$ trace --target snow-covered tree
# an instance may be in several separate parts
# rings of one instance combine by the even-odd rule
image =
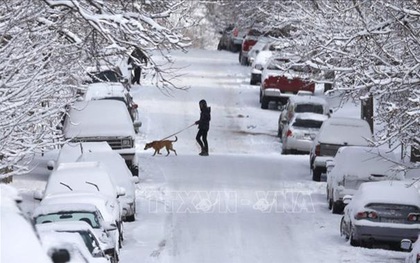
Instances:
[[[333,81],[335,90],[342,90],[345,98],[365,102],[372,98],[375,103],[375,112],[372,117],[378,125],[376,131],[376,144],[388,144],[395,148],[401,144],[408,146],[416,146],[413,139],[420,136],[420,62],[420,19],[420,3],[416,0],[399,1],[391,0],[334,0],[282,1],[267,0],[236,2],[235,9],[250,21],[261,21],[269,28],[282,28],[289,25],[293,28],[290,40],[294,43],[292,51],[307,59],[307,65],[321,69],[324,74],[313,76],[315,81],[327,83]],[[229,6],[228,1],[219,1]]]
[[[178,48],[182,49],[189,45],[190,40],[184,38],[181,32],[183,25],[181,20],[189,17],[190,1],[178,0],[163,0],[159,1],[139,0],[124,1],[74,0],[2,0],[0,7],[0,89],[0,177],[22,173],[27,167],[21,162],[22,158],[43,148],[52,146],[62,140],[57,128],[63,114],[74,99],[81,78],[85,73],[86,67],[93,66],[97,63],[107,61],[111,63],[128,56],[135,47],[142,49],[149,58],[148,70],[154,73],[156,87],[163,89],[176,88],[171,82],[162,65],[155,62],[151,52],[170,50]],[[173,14],[177,15],[177,19],[173,19]],[[172,61],[166,56],[168,62]]]

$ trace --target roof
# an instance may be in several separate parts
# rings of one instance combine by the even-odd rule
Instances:
[[[318,136],[318,140],[320,143],[324,143],[342,145],[356,145],[367,146],[372,138],[372,133],[370,129],[369,125],[365,120],[353,118],[339,117],[333,117],[324,121],[320,129]]]
[[[95,100],[93,101],[81,101],[75,103],[69,113],[69,117],[67,117],[64,127],[64,134],[65,138],[75,138],[98,137],[135,137],[135,133],[132,121],[126,106],[123,102],[115,100]]]
[[[90,100],[106,98],[113,97],[120,97],[125,98],[127,91],[123,85],[124,84],[113,82],[100,82],[96,83],[88,84],[87,89],[84,97],[85,99],[86,100]]]
[[[71,162],[76,162],[79,157],[81,156],[82,152],[86,152],[113,151],[109,144],[107,142],[103,141],[101,142],[70,142],[66,144],[64,144],[62,148],[60,150],[59,155],[56,163]]]
[[[331,171],[331,175],[337,180],[342,180],[344,175],[353,176],[360,178],[368,178],[373,174],[389,176],[389,179],[403,179],[403,177],[396,168],[397,168],[396,158],[394,154],[378,148],[377,147],[359,146],[346,146],[344,147],[340,147],[334,159],[335,166]]]
[[[370,182],[362,183],[359,188],[354,197],[354,205],[359,206],[364,206],[368,204],[375,203],[403,204],[416,206],[420,209],[420,195],[418,189],[406,182],[398,181],[382,181],[380,182]]]
[[[308,96],[304,95],[306,96],[293,96],[289,97],[289,99],[290,103],[297,104],[320,104],[328,106],[328,103],[325,98],[317,96]]]

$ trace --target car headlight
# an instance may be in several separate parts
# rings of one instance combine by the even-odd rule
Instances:
[[[122,146],[127,146],[131,147],[132,143],[131,145],[131,140],[129,139],[123,139],[122,142]]]

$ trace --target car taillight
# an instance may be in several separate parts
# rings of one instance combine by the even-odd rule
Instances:
[[[407,220],[410,221],[420,221],[420,214],[416,213],[410,213],[408,216]]]
[[[139,108],[138,107],[138,105],[134,103],[133,105],[132,103],[132,108],[135,109]]]
[[[361,212],[358,212],[355,217],[355,219],[376,219],[377,217],[377,213],[372,211],[365,211]]]
[[[286,134],[286,137],[288,137],[292,136],[292,131],[290,130],[288,130]]]
[[[315,148],[315,154],[316,156],[320,156],[320,144],[317,144]]]

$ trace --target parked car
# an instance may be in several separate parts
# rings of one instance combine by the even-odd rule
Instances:
[[[410,252],[406,258],[405,263],[420,263],[420,235],[415,242],[412,240],[408,239],[404,239],[401,241],[401,245],[400,245],[402,250]]]
[[[101,214],[105,222],[110,225],[115,224],[117,229],[113,231],[109,231],[111,235],[115,235],[118,240],[119,247],[122,247],[122,243],[124,238],[124,231],[122,221],[121,210],[119,205],[116,205],[105,196],[101,194],[97,193],[69,192],[71,193],[57,194],[52,194],[48,195],[40,201],[40,206],[49,205],[53,205],[68,204],[77,203],[90,204],[95,205]]]
[[[324,98],[316,96],[312,96],[312,92],[309,96],[304,95],[294,96],[289,97],[288,101],[280,115],[278,121],[278,135],[281,139],[283,131],[285,125],[287,125],[296,113],[313,113],[325,115],[329,117],[333,111],[329,107],[328,102]]]
[[[312,74],[316,74],[317,70],[310,67],[304,64],[299,57],[289,54],[284,54],[280,55],[272,56],[267,63],[261,74],[260,97],[261,109],[267,109],[270,101],[274,101],[285,105],[290,97],[297,94],[300,90],[314,92],[315,90],[315,83],[310,80]]]
[[[369,246],[376,242],[398,243],[405,238],[412,240],[416,240],[420,232],[420,197],[418,189],[413,186],[409,186],[406,182],[388,181],[383,181],[379,182],[370,182],[362,183],[359,188],[353,196],[350,202],[346,205],[340,226],[340,234],[350,241],[351,246]],[[348,200],[345,196],[344,201]]]
[[[253,46],[257,43],[259,37],[262,33],[259,30],[255,29],[250,29],[245,36],[242,42],[241,49],[239,55],[239,60],[241,65],[249,65],[248,57],[248,53]]]
[[[87,222],[83,221],[61,221],[57,222],[37,224],[35,227],[40,236],[46,233],[74,233],[80,235],[86,247],[91,255],[95,258],[101,258],[105,257],[106,259],[111,260],[111,257],[105,254],[104,250],[101,247],[101,243],[99,240],[103,236],[97,236],[95,231]]]
[[[125,164],[124,159],[118,154],[105,142],[85,142],[83,143],[70,143],[63,146],[56,161],[50,162],[49,170],[52,170],[54,166],[56,166],[61,163],[70,162],[101,162],[115,184],[124,188],[125,190],[125,195],[118,198],[122,209],[122,218],[126,221],[135,221],[136,209],[135,184],[139,183],[138,175],[134,176],[132,174]]]
[[[134,125],[136,133],[138,133],[141,126],[141,121],[139,120],[138,105],[134,102],[133,98],[126,88],[120,83],[110,82],[102,82],[100,83],[95,83],[88,85],[84,97],[85,101],[98,100],[116,100],[124,102],[126,106]]]
[[[113,262],[118,262],[119,250],[118,237],[117,237],[109,232],[114,231],[118,228],[115,224],[110,224],[105,222],[100,212],[95,205],[83,203],[73,203],[69,204],[61,204],[41,205],[36,208],[33,213],[33,217],[35,224],[41,224],[54,222],[73,221],[83,221],[89,224],[93,228],[95,235],[99,237],[100,245],[105,254],[111,257]]]
[[[221,36],[217,49],[220,50],[227,50],[233,52],[237,52],[241,49],[241,45],[243,40],[244,35],[246,34],[246,30],[242,30],[237,27],[234,27],[234,25],[230,25],[220,32]]]
[[[123,75],[122,71],[119,66],[106,64],[102,64],[95,66],[86,68],[87,78],[84,79],[83,84],[87,84],[105,82],[110,82],[119,83],[123,84],[125,88],[129,91],[131,88],[130,81]]]
[[[341,214],[345,206],[343,199],[344,196],[352,196],[363,182],[390,180],[405,180],[404,173],[397,169],[397,161],[395,155],[386,151],[376,147],[358,146],[345,146],[339,148],[331,165],[332,167],[327,174],[327,199],[329,208],[335,214]]]
[[[93,257],[91,253],[88,250],[81,236],[77,233],[68,233],[46,232],[42,232],[40,236],[43,247],[47,254],[54,260],[55,257],[54,254],[61,253],[68,259],[60,262],[89,263],[105,263],[110,262],[107,257],[106,258],[104,253],[102,257]]]
[[[270,40],[266,38],[262,38],[260,37],[256,44],[253,46],[252,47],[248,53],[248,61],[251,66],[253,62],[254,62],[259,53],[263,50],[264,46],[266,45],[269,40],[270,42]]]
[[[65,139],[75,142],[92,142],[105,141],[110,145],[112,149],[119,153],[124,159],[127,165],[133,174],[138,174],[138,161],[136,156],[135,141],[135,135],[136,123],[133,123],[124,103],[120,101],[110,100],[97,100],[95,101],[84,101],[76,102],[70,110],[68,116],[64,122],[63,132]]]
[[[250,84],[253,85],[261,84],[261,76],[262,72],[270,58],[278,52],[280,52],[284,47],[282,43],[276,42],[271,40],[271,41],[266,38],[260,38],[254,46],[249,53],[249,64],[251,64],[251,73]],[[253,59],[251,56],[251,52],[253,51],[254,47],[259,46],[260,42],[262,46]]]
[[[312,146],[312,143],[316,136],[322,124],[329,117],[321,114],[311,113],[298,113],[291,119],[285,127],[284,131],[284,135],[282,137],[282,154],[297,153],[309,153]]]
[[[333,117],[324,121],[316,137],[313,142],[310,152],[310,168],[312,172],[312,179],[315,181],[321,181],[321,174],[326,172],[326,164],[327,160],[332,160],[340,147],[345,146],[368,146],[373,138],[371,130],[367,121],[361,119],[340,117]]]
[[[22,262],[45,263],[52,263],[51,259],[45,252],[32,223],[21,211],[16,202],[16,189],[8,185],[0,184],[0,191],[1,201],[0,205],[1,225],[0,238],[1,236],[1,245],[0,262]]]

